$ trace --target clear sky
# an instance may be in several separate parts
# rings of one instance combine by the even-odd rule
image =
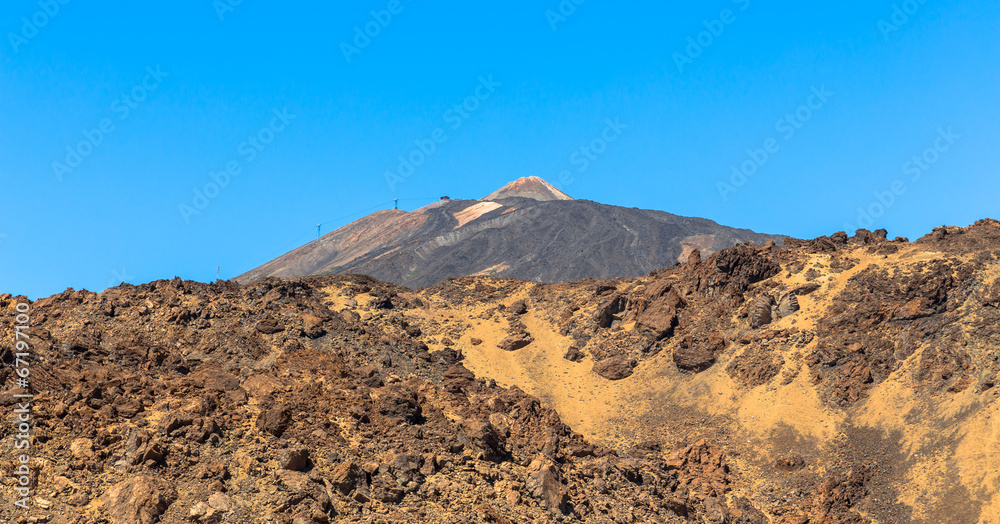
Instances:
[[[172,276],[205,281],[233,277],[314,238],[318,222],[326,232],[399,199],[401,209],[416,209],[438,197],[479,198],[518,176],[540,175],[576,198],[709,218],[726,225],[808,238],[864,226],[915,239],[939,224],[966,225],[996,213],[1000,148],[1000,3],[983,0],[891,0],[832,2],[721,0],[697,3],[584,0],[278,2],[211,0],[124,4],[75,0],[8,0],[0,13],[0,248],[0,291],[40,298],[73,287],[98,291],[124,280],[134,284]]]

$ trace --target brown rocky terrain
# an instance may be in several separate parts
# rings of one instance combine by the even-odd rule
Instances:
[[[1000,512],[998,374],[1000,370],[1000,222],[985,220],[967,228],[942,227],[914,242],[869,231],[759,246],[744,244],[707,256],[693,249],[686,262],[639,277],[546,284],[478,276],[455,278],[417,291],[351,275],[204,284],[175,280],[120,287],[98,294],[73,290],[32,303],[33,509],[26,513],[7,503],[0,512],[6,522],[391,522],[613,522],[814,523],[994,522]],[[3,404],[13,415],[15,296],[0,296]],[[13,448],[0,453],[6,472],[16,467]],[[5,500],[13,500],[15,477],[2,478]],[[9,444],[15,431],[9,423],[0,433]]]
[[[451,277],[485,275],[541,282],[561,282],[581,279],[637,276],[684,259],[696,248],[706,255],[747,241],[761,245],[770,240],[781,242],[784,237],[725,227],[707,219],[683,217],[664,212],[621,207],[573,199],[538,177],[521,177],[479,200],[446,199],[413,211],[385,210],[368,215],[235,278],[242,284],[270,276],[283,278],[325,274],[363,273],[384,281],[412,287],[432,285]]]

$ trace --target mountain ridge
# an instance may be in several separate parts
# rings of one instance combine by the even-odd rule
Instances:
[[[723,226],[708,219],[680,216],[661,211],[619,207],[569,197],[540,178],[528,177],[516,180],[479,200],[445,199],[409,212],[376,212],[236,277],[242,283],[268,276],[293,277],[314,274],[349,273],[367,274],[384,281],[412,287],[431,285],[450,277],[480,274],[537,281],[558,282],[580,279],[638,276],[652,270],[684,260],[695,249],[706,255],[742,242],[764,243],[771,240],[781,243],[785,237]]]

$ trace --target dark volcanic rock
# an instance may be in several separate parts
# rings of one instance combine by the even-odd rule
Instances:
[[[716,361],[715,353],[709,349],[699,346],[693,346],[685,348],[677,348],[673,354],[673,361],[680,370],[698,373],[705,370],[712,366]]]
[[[526,304],[524,300],[517,300],[510,305],[508,309],[511,313],[518,315],[522,315],[526,313],[528,309]]]
[[[276,320],[271,318],[267,318],[260,321],[255,325],[255,329],[260,332],[266,334],[272,334],[280,332],[284,329]]]
[[[257,420],[257,428],[262,431],[268,433],[277,437],[281,437],[292,421],[291,411],[289,407],[285,405],[279,405],[268,409],[261,413]]]
[[[610,326],[613,320],[614,316],[625,310],[627,302],[626,297],[616,294],[602,299],[598,304],[593,317],[599,327],[606,328]]]
[[[725,349],[726,341],[717,333],[711,333],[706,336],[690,335],[684,337],[674,351],[673,360],[678,369],[687,372],[698,373],[707,369],[715,363],[717,354]]]
[[[299,448],[292,448],[279,451],[277,456],[278,464],[282,469],[298,471],[305,469],[309,461],[309,455],[308,450]]]
[[[609,380],[620,380],[631,376],[637,363],[635,359],[623,356],[612,357],[596,362],[593,367],[593,371],[600,376]]]
[[[585,354],[575,345],[571,345],[567,350],[563,357],[567,360],[574,362],[580,362],[585,358]]]
[[[507,336],[498,343],[498,347],[506,351],[514,351],[522,348],[528,345],[534,341],[533,337],[526,333],[518,333]]]

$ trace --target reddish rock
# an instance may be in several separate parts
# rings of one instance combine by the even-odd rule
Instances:
[[[653,340],[660,340],[671,336],[678,324],[678,310],[686,305],[684,301],[674,289],[668,289],[637,316],[636,321],[636,328],[639,332]],[[654,294],[651,288],[650,295]]]
[[[178,497],[177,491],[169,482],[145,475],[140,475],[118,483],[113,486],[99,499],[104,508],[102,512],[113,524],[153,524],[158,522],[159,518]]]
[[[678,369],[688,372],[699,373],[711,367],[716,361],[716,355],[725,348],[725,341],[718,333],[711,333],[708,337],[687,336],[681,341],[673,353],[673,360]]]
[[[534,341],[533,337],[526,333],[519,333],[505,337],[498,343],[498,347],[506,351],[514,351],[522,348],[528,345]]]
[[[452,392],[458,392],[463,390],[473,384],[475,380],[475,375],[460,363],[454,363],[443,373],[443,380],[445,389]]]
[[[301,316],[303,323],[303,334],[310,338],[315,339],[326,333],[322,326],[324,320],[317,316],[309,314],[304,314]]]
[[[359,484],[364,481],[364,474],[357,465],[352,461],[346,461],[336,465],[329,477],[331,484],[342,494],[346,495],[356,488]]]

